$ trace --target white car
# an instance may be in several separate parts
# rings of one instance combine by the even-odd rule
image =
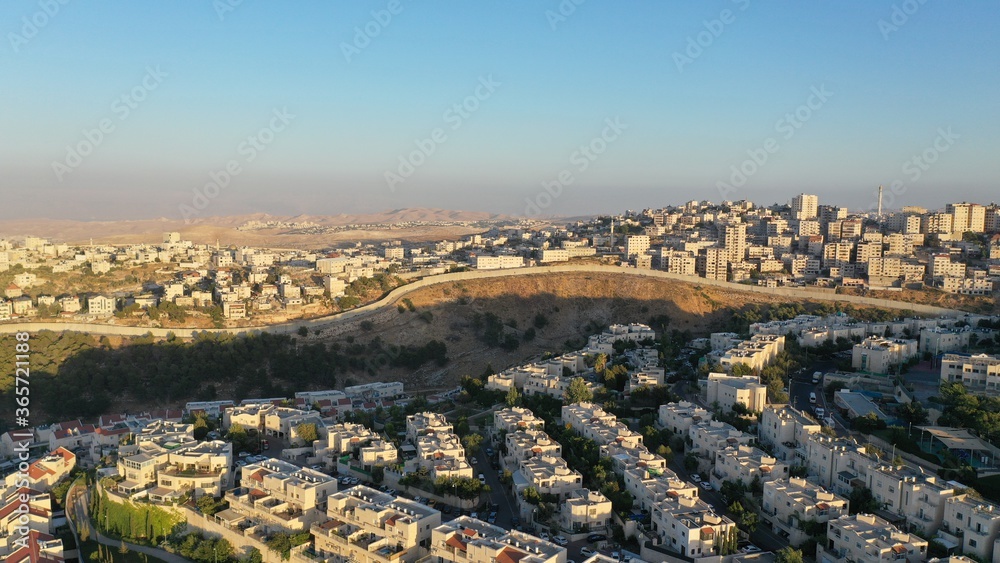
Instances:
[[[741,549],[741,552],[746,553],[753,553],[760,552],[761,550],[762,549],[752,544],[750,544]]]
[[[702,480],[700,474],[694,473],[696,474],[692,474],[691,477],[695,482],[701,482]]]
[[[546,541],[550,540],[550,537],[548,533],[543,531],[539,534],[539,538]],[[475,518],[475,516],[472,517]]]
[[[700,484],[701,487],[706,490],[711,490],[712,487],[710,483],[703,480]]]
[[[556,543],[557,545],[564,546],[568,545],[568,540],[564,536],[558,535],[552,538],[553,543]]]
[[[596,554],[596,553],[597,552],[589,547],[585,546],[581,548],[580,552],[582,556],[587,557],[591,557]]]
[[[479,473],[478,475],[478,479],[481,483],[485,485],[486,483],[486,479],[484,474],[483,473]]]

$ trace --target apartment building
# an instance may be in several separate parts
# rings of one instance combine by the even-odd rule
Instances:
[[[566,549],[528,534],[516,531],[510,531],[467,516],[461,516],[451,521],[444,523],[432,530],[431,553],[431,560],[440,563],[566,563],[567,559]]]
[[[767,386],[760,383],[757,376],[730,376],[726,374],[710,373],[708,377],[706,391],[706,402],[710,405],[718,404],[719,408],[725,411],[729,411],[737,404],[741,404],[752,412],[761,412],[767,404]]]
[[[625,257],[630,258],[634,256],[646,254],[650,247],[650,237],[647,235],[631,235],[626,237],[625,244]]]
[[[327,442],[326,446],[329,451],[336,455],[340,455],[354,452],[370,442],[379,438],[378,434],[361,424],[344,422],[327,427]]]
[[[951,353],[944,355],[941,359],[940,378],[941,382],[960,382],[971,392],[995,393],[1000,392],[1000,357],[986,354],[977,354],[973,355],[965,354]]]
[[[928,542],[914,535],[902,532],[886,520],[873,515],[859,514],[852,516],[842,516],[828,522],[827,545],[818,544],[816,558],[819,563],[838,563],[878,561],[905,561],[909,563],[921,563],[927,558]]]
[[[756,480],[763,482],[787,478],[789,474],[789,467],[772,456],[757,448],[749,446],[732,446],[715,452],[715,464],[710,474],[710,481],[715,490],[720,490],[724,481],[733,481],[748,485]]]
[[[789,543],[793,546],[799,546],[811,537],[801,527],[806,522],[812,521],[823,523],[847,515],[849,501],[801,478],[791,478],[764,482],[763,487],[761,514],[763,521],[770,523],[775,532],[788,537]]]
[[[376,439],[361,447],[359,451],[359,459],[364,469],[369,470],[373,467],[391,465],[398,462],[398,451],[396,447],[393,443],[380,439]]]
[[[617,421],[617,417],[607,413],[600,407],[591,403],[579,403],[571,405],[563,405],[562,410],[562,421],[570,426],[583,436],[594,441],[600,445],[615,442],[632,448],[642,444],[642,435],[631,430],[624,424]]]
[[[612,503],[606,496],[599,492],[581,488],[570,492],[560,506],[560,513],[558,521],[561,529],[574,534],[583,533],[610,533],[612,521]]]
[[[289,531],[301,531],[310,529],[310,525],[323,519],[329,496],[337,492],[337,480],[321,472],[306,468],[301,468],[290,463],[275,459],[248,465],[242,468],[241,487],[227,491],[225,497],[234,512],[256,519]]]
[[[395,381],[393,382],[376,382],[365,384],[345,387],[344,392],[349,398],[369,401],[391,399],[401,396],[404,392],[404,383]]]
[[[708,421],[690,426],[688,437],[693,441],[687,452],[696,454],[707,459],[714,459],[715,452],[730,446],[751,445],[754,440],[753,436],[742,432],[731,425],[720,421]]]
[[[658,423],[661,428],[669,429],[676,434],[686,435],[691,425],[706,421],[712,420],[712,413],[706,409],[686,401],[661,404],[658,409]]]
[[[471,465],[466,461],[464,448],[458,436],[449,432],[443,433],[431,433],[419,436],[416,443],[416,457],[407,462],[407,471],[414,471],[418,468],[424,468],[428,470],[432,479],[440,477],[473,477],[474,473]]]
[[[905,481],[903,485],[902,506],[902,513],[905,517],[910,530],[924,535],[936,533],[941,526],[943,521],[947,499],[955,495],[956,489],[954,482],[946,482],[935,476],[921,474]]]
[[[221,496],[224,491],[233,485],[231,470],[232,462],[232,444],[221,440],[200,442],[184,434],[164,430],[137,437],[137,444],[130,446],[122,446],[119,451],[117,470],[124,480],[118,483],[117,490],[121,493],[130,495],[144,491],[150,499],[159,502],[174,500],[189,492],[196,497],[204,495]]]
[[[945,498],[943,521],[938,533],[960,545],[962,554],[973,555],[982,560],[992,561],[994,556],[994,544],[1000,535],[1000,507],[994,504],[971,498],[967,495],[963,494]]]
[[[770,447],[779,461],[791,466],[806,465],[805,446],[811,434],[818,434],[822,428],[820,424],[800,411],[788,405],[769,405],[763,409],[758,429],[759,438],[761,443]]]
[[[532,411],[528,409],[520,407],[508,407],[494,412],[494,431],[498,436],[500,432],[511,432],[519,430],[544,430],[544,421],[534,415]]]
[[[979,279],[953,276],[948,276],[941,279],[939,286],[944,292],[965,295],[988,296],[994,292],[995,284],[993,280],[986,278],[977,278]]]
[[[626,488],[634,497],[634,506],[644,510],[651,510],[656,505],[666,500],[677,497],[698,498],[698,487],[692,483],[681,479],[672,471],[666,468],[659,468],[639,466],[626,468],[622,473]]]
[[[933,327],[920,332],[919,339],[919,352],[924,353],[929,352],[934,355],[952,352],[958,352],[968,347],[970,335],[975,333],[972,329],[965,327],[957,329],[953,328],[937,327]]]
[[[745,364],[752,369],[759,371],[776,358],[784,349],[784,336],[769,334],[754,334],[749,341],[742,341],[735,347],[725,351],[718,361],[726,371],[731,371],[732,367],[739,363]]]
[[[287,439],[294,445],[313,446],[300,437],[297,429],[299,425],[306,424],[315,425],[317,433],[321,440],[325,438],[326,428],[319,413],[314,411],[285,407],[275,407],[264,412],[264,433],[268,436]]]
[[[327,517],[335,521],[354,526],[374,535],[378,540],[385,539],[403,546],[408,551],[402,558],[408,562],[407,556],[422,557],[429,553],[432,531],[441,524],[441,512],[415,501],[396,497],[364,486],[357,486],[330,495],[327,502]],[[333,546],[327,545],[332,538],[328,532],[316,535],[317,526],[322,530],[327,522],[313,524],[312,529],[317,538],[317,551],[337,553]]]
[[[407,416],[406,423],[406,435],[408,440],[412,443],[416,444],[418,437],[429,433],[453,433],[453,427],[442,414],[429,412],[423,412]]]
[[[900,366],[918,355],[918,341],[906,339],[890,339],[879,337],[869,337],[862,342],[854,346],[852,352],[852,367],[859,371],[878,374],[887,374],[892,370],[898,370]]]
[[[197,443],[171,451],[168,455],[166,466],[158,467],[156,471],[156,486],[147,492],[152,500],[161,502],[181,496],[190,491],[195,498],[205,495],[217,497],[222,496],[223,492],[234,484],[230,469],[233,461],[232,443],[216,440]]]
[[[503,460],[505,467],[513,471],[520,467],[520,462],[537,456],[561,457],[562,452],[561,445],[550,438],[548,434],[540,430],[530,430],[522,431],[518,430],[507,434],[505,442],[507,454]]]
[[[63,447],[59,447],[29,464],[26,472],[31,484],[32,489],[43,493],[48,491],[60,481],[67,477],[77,465],[77,456]],[[18,483],[24,479],[21,472],[15,472],[8,475],[5,479],[5,485],[8,489],[19,488]]]
[[[654,505],[651,511],[651,524],[652,532],[657,535],[660,546],[684,556],[694,558],[719,555],[719,546],[731,533],[735,533],[736,525],[728,516],[715,514],[713,507],[700,499],[679,496],[668,498]]]
[[[582,487],[582,474],[568,467],[566,462],[562,457],[546,456],[538,456],[520,461],[519,471],[526,484],[521,490],[527,486],[534,487],[539,493],[556,495],[561,500],[567,498],[570,493]]]
[[[862,475],[866,475],[871,461],[862,446],[851,440],[826,436],[819,434],[812,434],[806,442],[806,466],[810,477],[827,489],[832,489],[841,494],[848,494],[852,488],[852,483]],[[857,484],[866,484],[866,480],[859,480]]]
[[[612,468],[617,474],[633,467],[640,467],[656,469],[666,469],[666,461],[663,457],[649,451],[645,446],[629,447],[614,442],[600,446],[599,450],[602,458],[609,458],[612,462]]]
[[[113,315],[116,309],[116,303],[115,299],[102,295],[89,296],[87,300],[88,306],[88,313],[91,315],[103,317],[108,317]]]

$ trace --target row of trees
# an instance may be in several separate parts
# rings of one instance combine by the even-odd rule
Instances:
[[[311,387],[335,388],[338,374],[366,371],[373,373],[385,367],[417,368],[430,361],[442,366],[448,361],[446,343],[432,340],[421,346],[386,347],[377,339],[365,345],[350,343],[346,346],[316,342],[302,344],[293,336],[266,333],[242,337],[203,334],[188,342],[177,339],[155,342],[150,337],[138,337],[125,346],[114,348],[106,337],[99,339],[81,333],[41,331],[31,336],[32,412],[46,412],[52,420],[73,417],[93,417],[106,412],[118,401],[146,404],[178,403],[190,400],[214,400],[219,386],[232,386],[234,399],[259,394],[265,396],[289,396],[296,390]],[[15,349],[13,335],[0,336],[0,361],[13,365]],[[13,403],[13,377],[0,382],[0,398]]]
[[[90,514],[99,531],[105,535],[147,545],[156,545],[169,536],[175,527],[181,522],[181,518],[159,507],[149,504],[141,504],[125,501],[120,503],[109,500],[106,492],[102,490],[99,494],[91,494]]]

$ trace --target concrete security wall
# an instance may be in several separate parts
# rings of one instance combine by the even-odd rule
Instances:
[[[0,324],[0,335],[23,331],[34,332],[45,330],[85,332],[97,335],[122,336],[139,336],[150,334],[161,339],[172,333],[179,338],[191,338],[200,333],[227,333],[239,335],[261,332],[293,334],[302,326],[311,330],[321,328],[328,334],[337,335],[359,330],[359,323],[365,320],[376,321],[385,320],[396,313],[393,309],[398,301],[413,291],[437,284],[514,276],[578,273],[607,274],[636,276],[769,295],[797,300],[835,301],[859,305],[911,311],[920,314],[935,316],[963,316],[966,312],[932,306],[878,298],[836,294],[834,290],[818,288],[769,288],[674,274],[665,271],[594,265],[557,265],[498,270],[479,270],[442,274],[421,278],[393,290],[380,300],[352,310],[321,318],[257,327],[225,329],[176,329],[129,327],[92,323],[27,322]]]

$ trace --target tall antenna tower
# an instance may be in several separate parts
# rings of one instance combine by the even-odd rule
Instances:
[[[878,191],[878,217],[881,218],[882,216],[883,204],[883,186],[879,184]]]

